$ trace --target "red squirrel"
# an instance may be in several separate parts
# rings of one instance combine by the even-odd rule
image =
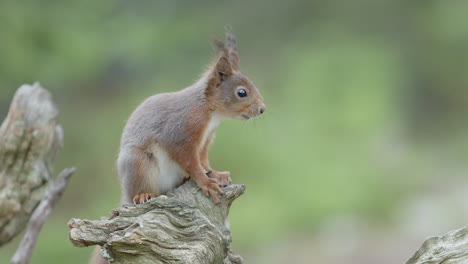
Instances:
[[[218,195],[223,193],[221,186],[231,183],[230,172],[220,172],[211,168],[208,158],[208,151],[214,137],[216,129],[221,121],[225,119],[247,120],[263,113],[266,107],[262,96],[251,80],[239,71],[239,59],[236,38],[230,31],[226,31],[226,42],[214,39],[218,54],[214,61],[200,79],[190,86],[177,92],[163,93],[154,95],[148,98],[136,108],[129,118],[123,131],[117,165],[120,178],[122,193],[122,203],[144,203],[152,198],[174,189],[187,180],[192,179],[202,189],[206,196],[210,196],[216,204],[220,202]]]

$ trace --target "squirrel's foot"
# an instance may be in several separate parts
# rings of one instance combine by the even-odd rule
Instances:
[[[232,181],[230,177],[230,172],[228,171],[220,172],[212,170],[208,175],[210,177],[218,179],[219,183],[221,187],[225,187],[229,185]]]
[[[218,195],[224,193],[220,186],[219,187],[220,184],[217,178],[210,178],[205,175],[202,175],[205,177],[199,177],[193,178],[194,180],[197,184],[203,191],[206,196],[211,196],[215,204],[219,204],[220,202]]]
[[[147,202],[157,196],[153,193],[141,193],[134,196],[133,200],[134,204],[143,204]]]

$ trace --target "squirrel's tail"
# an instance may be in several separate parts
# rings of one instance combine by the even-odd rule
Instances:
[[[100,247],[98,246],[96,246],[94,251],[93,252],[91,259],[89,263],[90,264],[109,264],[109,262],[102,257],[99,253],[100,251]]]

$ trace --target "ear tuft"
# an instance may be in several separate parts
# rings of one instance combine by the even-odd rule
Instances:
[[[240,62],[239,57],[237,45],[237,41],[235,36],[232,32],[232,28],[227,26],[225,29],[226,42],[225,47],[229,56],[232,66],[235,70],[239,70],[239,66]]]
[[[222,53],[224,53],[225,49],[225,44],[222,40],[218,39],[216,35],[211,35],[211,36],[214,46],[216,50]]]
[[[225,33],[226,41],[223,41],[219,39],[214,35],[211,36],[212,39],[216,50],[221,54],[227,58],[228,58],[232,69],[238,71],[240,62],[239,60],[239,56],[237,48],[237,41],[235,36],[232,32],[232,30],[229,26],[225,28]]]

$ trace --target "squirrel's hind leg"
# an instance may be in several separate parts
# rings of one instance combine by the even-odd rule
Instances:
[[[121,149],[118,160],[118,169],[121,179],[121,183],[123,195],[123,203],[143,203],[156,196],[159,195],[158,189],[156,185],[155,177],[154,173],[159,173],[158,165],[152,153],[146,152],[144,148],[138,147],[133,147],[128,149]]]

